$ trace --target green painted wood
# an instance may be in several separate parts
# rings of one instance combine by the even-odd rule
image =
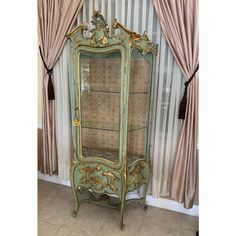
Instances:
[[[91,192],[102,194],[115,194],[119,197],[120,201],[119,205],[120,209],[120,224],[122,229],[124,227],[123,218],[125,199],[128,192],[138,189],[143,185],[145,193],[143,198],[136,199],[145,206],[147,189],[150,181],[151,173],[150,150],[150,141],[151,113],[153,101],[153,90],[155,69],[154,67],[157,50],[148,38],[145,32],[142,36],[128,30],[123,26],[115,21],[113,27],[117,30],[117,34],[111,37],[108,36],[108,29],[105,21],[102,15],[95,11],[91,21],[95,26],[91,31],[91,36],[87,38],[83,36],[87,33],[85,25],[78,26],[67,36],[71,41],[72,58],[73,62],[72,68],[73,72],[73,102],[72,123],[74,124],[72,132],[74,155],[71,167],[71,183],[72,191],[75,203],[75,208],[72,214],[77,215],[80,204],[85,201],[94,201],[94,199],[90,199],[79,201],[78,189],[84,188]],[[82,154],[81,113],[81,97],[80,58],[81,52],[88,52],[94,54],[95,59],[102,54],[105,59],[112,60],[112,55],[107,53],[119,51],[121,55],[121,76],[120,99],[120,115],[119,148],[119,158],[117,162],[94,156],[88,157],[83,157]],[[138,57],[147,57],[152,67],[149,88],[149,95],[147,107],[147,115],[148,119],[145,138],[145,156],[133,161],[127,160],[128,123],[129,99],[130,93],[129,89],[130,81],[132,54],[134,50],[139,50]]]

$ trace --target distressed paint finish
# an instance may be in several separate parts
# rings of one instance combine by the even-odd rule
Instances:
[[[148,38],[145,32],[143,36],[130,31],[116,21],[112,26],[118,31],[115,36],[109,37],[107,25],[101,13],[95,12],[91,22],[96,26],[90,31],[91,37],[83,37],[87,30],[85,25],[81,25],[75,28],[67,37],[71,40],[71,44],[73,64],[72,68],[73,72],[73,89],[72,93],[73,99],[73,106],[74,110],[72,115],[73,133],[73,142],[74,156],[71,167],[71,183],[75,204],[74,215],[77,215],[78,209],[82,201],[79,201],[78,190],[84,188],[92,192],[103,194],[116,194],[120,200],[118,206],[120,210],[120,223],[121,229],[124,229],[123,216],[126,195],[130,191],[140,188],[141,185],[144,185],[144,198],[136,199],[145,206],[145,202],[147,190],[149,184],[151,173],[151,166],[150,157],[149,144],[152,103],[152,99],[150,97],[147,109],[148,119],[148,125],[145,146],[145,157],[128,163],[127,156],[127,140],[128,118],[129,86],[131,67],[131,57],[134,49],[139,50],[142,55],[152,54],[152,72],[150,88],[151,94],[153,94],[155,68],[154,67],[157,50]],[[116,162],[97,157],[82,157],[81,112],[81,99],[80,88],[81,84],[80,71],[80,57],[81,51],[97,54],[102,53],[109,53],[118,50],[121,54],[121,75],[120,98],[120,125],[119,148],[119,160]],[[112,205],[106,200],[107,205]]]

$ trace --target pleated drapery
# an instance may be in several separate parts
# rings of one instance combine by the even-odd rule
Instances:
[[[61,53],[66,42],[66,38],[65,35],[71,30],[79,12],[83,4],[83,0],[38,0],[38,28],[39,42],[42,53],[42,58],[50,72],[45,69],[43,79],[43,152],[43,161],[42,159],[40,169],[42,173],[52,175],[58,173],[58,166],[56,142],[55,125],[55,103],[48,91],[48,85],[52,83],[51,91],[53,88],[53,72],[53,68]]]
[[[198,0],[180,0],[176,1],[170,0],[153,0],[154,5],[160,22],[161,27],[166,37],[168,43],[179,65],[186,77],[188,81],[198,66],[199,60],[199,40],[198,35],[199,31],[198,26]],[[187,93],[187,102],[185,119],[183,119],[176,154],[171,184],[171,198],[181,203],[184,203],[184,208],[191,208],[193,204],[196,189],[197,173],[197,153],[198,131],[198,72],[197,72],[188,86]]]

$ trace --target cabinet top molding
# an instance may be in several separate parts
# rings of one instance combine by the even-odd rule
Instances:
[[[129,30],[115,19],[115,21],[113,24],[113,28],[118,30],[118,33],[115,35],[109,36],[109,28],[102,14],[98,11],[94,11],[94,13],[92,17],[91,24],[82,24],[73,29],[70,33],[65,36],[71,40],[75,47],[82,46],[86,46],[98,48],[115,45],[119,44],[123,45],[127,45],[133,48],[137,48],[141,53],[143,55],[150,52],[157,56],[157,46],[153,46],[155,45],[150,41],[145,30],[142,36],[136,33]]]

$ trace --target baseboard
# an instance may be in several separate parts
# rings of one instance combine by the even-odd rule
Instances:
[[[196,205],[195,205],[190,209],[185,209],[183,206],[183,204],[181,204],[175,201],[163,198],[154,198],[153,196],[149,195],[147,195],[146,201],[147,199],[147,204],[152,206],[160,208],[169,210],[194,216],[199,216],[199,207]],[[58,176],[53,176],[45,175],[39,172],[38,173],[38,178],[43,180],[59,184],[69,186],[71,186],[69,181],[60,180]],[[126,198],[138,198],[139,196],[138,194],[134,192],[135,193],[129,193],[128,197]]]
[[[183,204],[181,204],[175,201],[163,198],[155,198],[150,195],[147,195],[147,204],[153,206],[169,210],[182,213],[189,215],[195,216],[199,216],[199,206],[195,205],[190,209],[185,209],[183,206]]]
[[[38,173],[38,179],[44,180],[46,181],[55,183],[68,186],[71,186],[70,183],[69,179],[68,181],[62,180],[57,176],[56,175],[52,176],[46,175],[47,174],[43,174],[39,172]]]

